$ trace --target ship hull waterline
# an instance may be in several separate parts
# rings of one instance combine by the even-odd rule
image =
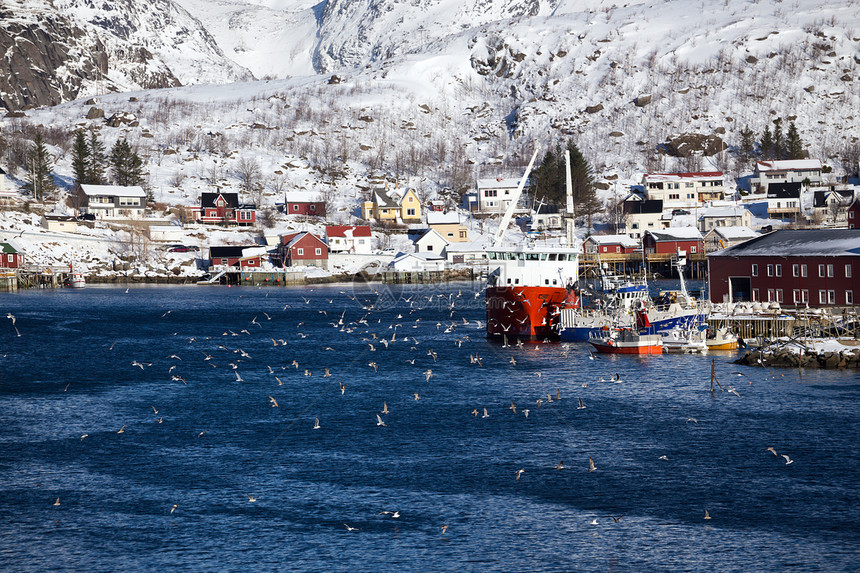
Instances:
[[[558,340],[557,326],[559,313],[558,308],[568,297],[568,290],[562,287],[549,287],[531,286],[497,287],[489,286],[485,290],[486,300],[487,336],[491,338],[502,338],[526,340]]]

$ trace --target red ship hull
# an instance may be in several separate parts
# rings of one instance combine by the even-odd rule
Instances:
[[[566,300],[568,292],[565,288],[528,286],[516,287],[495,287],[491,286],[486,289],[487,336],[492,337],[504,337],[534,340],[553,339],[558,338],[557,323],[559,319],[558,306]]]

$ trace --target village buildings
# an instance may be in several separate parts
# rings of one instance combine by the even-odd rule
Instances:
[[[338,226],[326,226],[326,242],[331,253],[372,254],[372,238],[370,226],[364,225],[338,225]]]
[[[478,179],[476,184],[477,198],[476,211],[481,214],[503,214],[510,204],[520,183],[521,179],[496,177],[492,178]],[[527,195],[523,191],[514,213],[524,213],[528,211]]]
[[[426,215],[429,228],[433,229],[439,233],[448,243],[461,242],[468,242],[468,230],[461,222],[461,218],[458,212],[450,212],[446,213],[433,211],[428,211]]]
[[[801,183],[807,186],[818,186],[822,184],[822,165],[819,159],[805,159],[799,160],[757,161],[750,182],[751,187],[762,192],[767,192],[771,185],[778,183]]]
[[[807,229],[803,230],[778,230],[713,253],[708,256],[710,301],[717,302],[757,301],[779,303],[786,306],[817,307],[854,306],[860,291],[860,231],[849,229]]]
[[[322,268],[328,268],[328,246],[317,236],[309,232],[283,234],[278,249],[278,255],[284,267],[301,266],[310,266]]]
[[[284,212],[288,215],[297,215],[326,217],[326,202],[319,193],[306,191],[290,191],[285,193],[285,204]]]
[[[200,206],[190,207],[195,221],[201,223],[230,225],[247,226],[253,225],[256,221],[256,205],[240,203],[238,193],[223,192],[209,193],[201,193]]]
[[[362,218],[366,220],[374,220],[380,223],[387,222],[401,224],[421,222],[421,203],[416,193],[413,189],[396,190],[374,189],[371,201],[365,201],[362,205]]]
[[[723,172],[691,172],[689,173],[662,173],[646,174],[643,179],[643,184],[649,200],[662,200],[664,208],[693,208],[702,203],[723,199],[725,190]]]
[[[74,193],[74,201],[80,214],[91,215],[97,219],[108,219],[123,218],[138,219],[143,218],[145,212],[147,195],[141,186],[125,186],[78,184]]]

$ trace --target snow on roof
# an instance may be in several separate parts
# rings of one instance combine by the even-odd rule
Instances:
[[[267,251],[266,247],[262,246],[255,246],[242,249],[242,257],[267,256]]]
[[[624,234],[618,234],[614,235],[592,235],[586,239],[591,241],[598,245],[619,244],[626,247],[635,247],[639,246],[639,242],[628,235]]]
[[[771,171],[821,169],[822,165],[819,159],[808,159],[806,160],[789,160],[761,161],[757,162],[756,167],[758,171]]]
[[[658,241],[665,240],[683,240],[702,239],[702,236],[700,232],[697,228],[688,226],[689,227],[671,227],[657,231],[645,231],[655,237]]]
[[[365,225],[352,226],[344,225],[333,225],[326,227],[326,235],[329,237],[342,237],[346,238],[359,237],[371,237],[371,230],[369,226]]]
[[[803,230],[777,230],[720,251],[712,256],[860,256],[860,230],[852,229],[805,229]]]
[[[732,217],[740,217],[744,215],[745,208],[741,206],[732,206],[730,207],[712,207],[700,210],[700,218]]]
[[[427,214],[427,224],[431,225],[436,224],[459,224],[460,222],[459,214],[456,212],[445,213],[433,211],[429,211]]]
[[[488,189],[511,188],[517,188],[521,180],[520,178],[503,178],[500,177],[496,178],[477,179],[477,189]]]
[[[668,181],[691,180],[707,179],[722,178],[725,174],[719,170],[714,172],[697,172],[675,173],[660,173],[646,174],[644,177],[645,181],[652,182]]]
[[[285,198],[287,202],[298,203],[306,203],[321,202],[322,198],[319,193],[311,191],[290,191],[285,193]]]
[[[715,227],[711,232],[718,234],[723,238],[729,240],[733,240],[750,239],[759,236],[758,232],[746,226],[731,226],[729,227]]]
[[[80,187],[84,194],[88,196],[109,196],[132,197],[146,197],[146,194],[142,187],[138,186],[97,185],[85,184],[81,184]]]

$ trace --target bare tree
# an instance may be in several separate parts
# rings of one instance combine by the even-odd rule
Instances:
[[[241,190],[259,206],[262,198],[262,171],[258,160],[245,157],[241,157],[237,164],[236,174],[241,184]]]

